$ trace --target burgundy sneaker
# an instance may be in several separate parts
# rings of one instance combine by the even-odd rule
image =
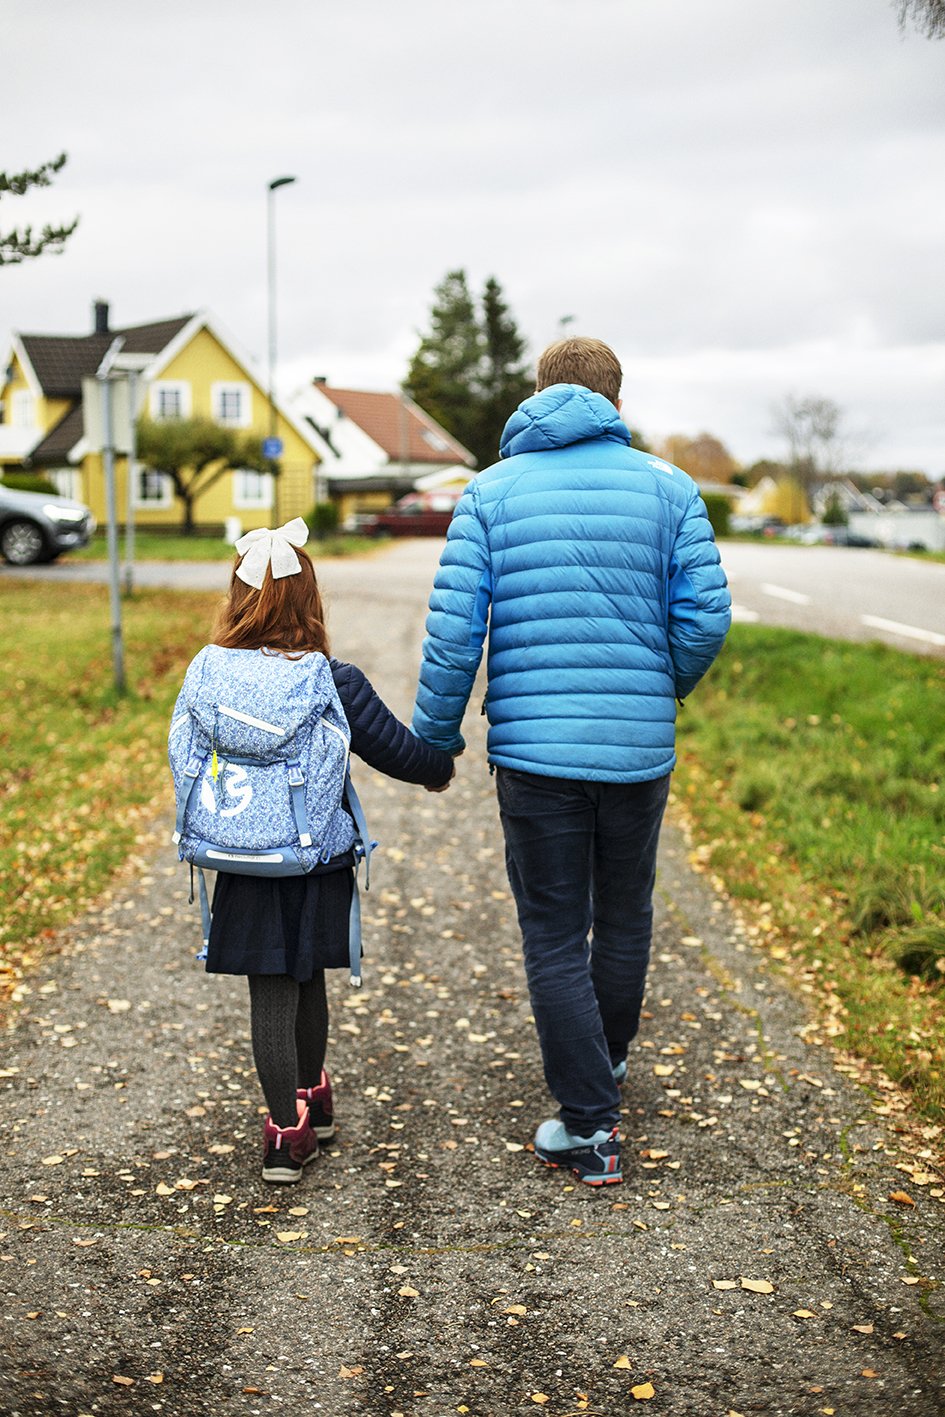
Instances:
[[[307,1108],[304,1102],[297,1102],[299,1122],[295,1128],[279,1128],[273,1122],[271,1116],[267,1116],[264,1125],[264,1156],[262,1177],[265,1181],[277,1183],[294,1183],[300,1180],[303,1168],[318,1155],[318,1140],[309,1123]]]
[[[335,1134],[331,1081],[327,1072],[323,1067],[319,1082],[315,1087],[297,1089],[297,1098],[308,1105],[309,1123],[316,1136],[321,1140],[330,1140]]]

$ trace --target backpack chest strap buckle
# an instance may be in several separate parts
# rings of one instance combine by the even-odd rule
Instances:
[[[289,787],[293,814],[301,847],[308,847],[312,846],[312,837],[309,829],[304,790],[305,777],[299,762],[291,762],[287,765],[287,782]]]

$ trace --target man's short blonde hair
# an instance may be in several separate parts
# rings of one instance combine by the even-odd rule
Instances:
[[[579,384],[603,395],[616,405],[619,399],[622,380],[621,366],[614,352],[603,342],[595,339],[574,337],[562,340],[550,345],[541,355],[537,363],[536,391],[557,383]]]

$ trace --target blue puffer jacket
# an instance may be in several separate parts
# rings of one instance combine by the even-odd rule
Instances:
[[[450,752],[462,747],[461,722],[481,657],[490,609],[487,699],[489,760],[501,766],[561,778],[623,782],[648,780],[664,775],[674,766],[675,700],[686,696],[716,658],[730,625],[730,598],[706,512],[695,482],[680,469],[630,447],[630,435],[611,401],[579,385],[551,385],[524,402],[508,421],[501,443],[501,462],[476,475],[456,507],[431,598],[413,729],[420,739]]]

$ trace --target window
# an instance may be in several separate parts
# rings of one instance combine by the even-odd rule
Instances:
[[[48,475],[58,494],[75,501],[82,501],[81,472],[74,468],[49,469]]]
[[[28,390],[21,389],[14,392],[11,399],[12,426],[21,429],[33,429],[35,425],[35,401],[32,393]]]
[[[272,494],[272,475],[246,469],[240,469],[235,472],[234,485],[234,507],[242,510],[259,509],[270,509],[273,503]]]
[[[135,491],[135,500],[137,505],[152,508],[170,508],[173,504],[173,488],[170,479],[164,474],[145,467],[138,467]]]
[[[247,383],[225,382],[217,382],[211,386],[211,403],[213,416],[218,422],[231,427],[248,427],[251,423],[251,389]]]
[[[150,415],[156,422],[190,417],[191,412],[191,392],[189,383],[182,381],[161,381],[153,383],[150,390]]]

